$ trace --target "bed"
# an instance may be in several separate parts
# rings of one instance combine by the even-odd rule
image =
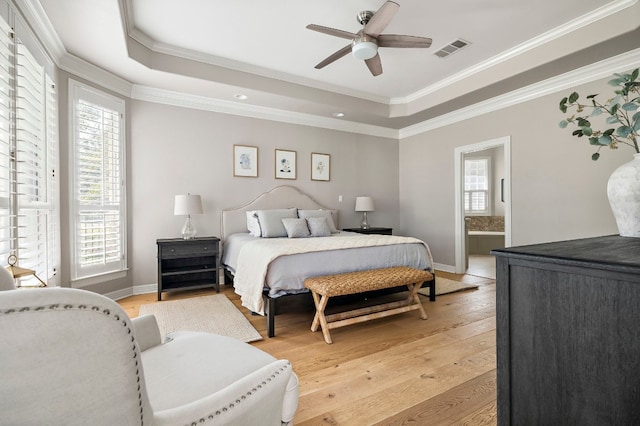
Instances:
[[[223,210],[221,217],[222,252],[221,261],[225,283],[233,283],[235,292],[240,295],[243,306],[257,314],[266,315],[269,338],[275,336],[275,322],[276,304],[282,297],[308,293],[302,282],[308,277],[396,266],[409,266],[434,272],[432,256],[427,244],[415,238],[383,235],[369,235],[338,231],[338,211],[324,207],[308,195],[291,186],[279,186],[238,207]],[[270,215],[276,215],[273,225],[277,222],[300,222],[300,217],[306,217],[306,224],[313,229],[314,223],[327,224],[331,233],[320,238],[290,238],[277,232],[271,232]],[[263,227],[261,236],[255,236],[252,218],[258,216]],[[288,219],[280,220],[277,215],[284,215]],[[325,233],[327,228],[320,228]],[[435,301],[435,294],[430,298]],[[403,291],[406,287],[397,289]]]

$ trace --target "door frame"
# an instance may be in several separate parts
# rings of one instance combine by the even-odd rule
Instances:
[[[465,261],[466,246],[464,212],[464,155],[470,153],[498,147],[503,147],[504,163],[504,180],[503,193],[505,206],[505,247],[511,247],[511,140],[510,136],[502,137],[478,143],[455,148],[455,263],[455,273],[462,274],[466,272]]]

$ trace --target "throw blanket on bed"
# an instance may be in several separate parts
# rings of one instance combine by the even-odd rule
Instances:
[[[269,265],[273,260],[281,256],[311,252],[400,244],[421,244],[425,246],[429,257],[428,261],[431,268],[433,267],[433,262],[429,248],[423,241],[410,237],[379,235],[372,235],[308,238],[265,238],[253,241],[243,246],[239,253],[236,273],[234,277],[234,291],[241,296],[242,305],[253,312],[264,314],[263,288],[265,283],[265,279]]]

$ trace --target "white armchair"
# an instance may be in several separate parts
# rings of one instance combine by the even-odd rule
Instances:
[[[84,290],[57,288],[0,291],[0,424],[79,425],[193,425],[199,424],[270,425],[292,422],[298,402],[298,381],[288,360],[280,360],[244,342],[208,333],[178,332],[170,334],[163,344],[154,316],[144,316],[131,321],[118,304],[105,297]]]

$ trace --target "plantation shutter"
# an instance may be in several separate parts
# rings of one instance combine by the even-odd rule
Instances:
[[[121,101],[115,101],[104,95],[74,83],[74,156],[75,182],[74,186],[75,234],[75,279],[123,270],[126,266],[124,249],[125,235],[123,173],[124,148],[123,127],[123,107]]]
[[[12,219],[10,212],[12,188],[11,183],[12,169],[11,152],[11,102],[13,95],[14,80],[12,75],[13,53],[13,34],[11,29],[5,21],[0,17],[0,263],[4,264],[10,253],[12,241],[11,223]]]
[[[47,120],[47,77],[43,68],[23,44],[16,42],[16,152],[15,156],[16,178],[17,226],[17,247],[12,251],[19,257],[19,265],[24,268],[33,269],[39,277],[44,278],[48,281],[55,275],[56,260],[50,257],[49,248],[57,245],[56,232],[56,220],[53,207],[52,181],[54,180],[52,150],[56,149],[56,141],[47,142],[54,132],[50,127],[55,125],[55,120]],[[30,280],[38,283],[35,277],[21,279],[21,284],[28,285]]]

